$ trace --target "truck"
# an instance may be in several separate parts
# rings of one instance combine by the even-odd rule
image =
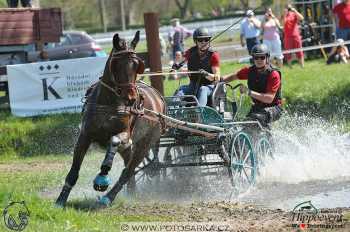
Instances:
[[[44,44],[50,42],[59,42],[63,29],[62,16],[60,8],[4,8],[0,10],[0,91],[5,91],[5,98],[8,97],[8,91],[6,73],[6,65],[29,63],[39,59],[33,57],[34,54],[38,55],[43,48]]]

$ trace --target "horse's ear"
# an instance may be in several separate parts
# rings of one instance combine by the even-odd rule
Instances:
[[[139,42],[140,36],[140,31],[137,31],[131,43],[131,48],[134,50],[135,49],[138,42]]]
[[[119,35],[117,32],[113,37],[113,46],[114,48],[118,48],[119,46],[119,39],[120,41]]]

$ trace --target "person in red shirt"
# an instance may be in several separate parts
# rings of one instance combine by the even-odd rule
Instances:
[[[290,5],[289,4],[285,10],[283,18],[284,24],[284,48],[287,50],[291,49],[302,48],[302,42],[298,24],[300,21],[304,19],[303,15],[302,15],[294,8]],[[302,51],[297,51],[296,55],[301,66],[302,67],[304,67],[304,55]],[[289,66],[291,66],[292,57],[290,52],[286,54],[284,54],[286,59]]]
[[[337,39],[350,40],[350,0],[346,0],[338,4],[332,9],[333,13],[336,17],[336,35]]]
[[[249,67],[245,67],[233,74],[230,74],[221,78],[221,81],[228,82],[235,80],[247,80],[248,87],[243,85],[239,87],[242,94],[246,94],[251,97],[254,104],[246,117],[253,120],[258,120],[263,126],[267,127],[270,123],[279,119],[282,113],[281,82],[281,73],[270,65],[270,59],[269,61],[270,54],[266,44],[260,44],[253,47],[252,53],[254,64]]]
[[[192,73],[189,75],[190,81],[189,85],[185,85],[180,87],[175,94],[175,96],[193,95],[197,97],[200,106],[207,106],[208,97],[212,94],[216,83],[220,78],[220,58],[218,52],[211,50],[210,45],[210,41],[211,37],[207,28],[200,27],[194,31],[193,36],[193,40],[196,45],[187,50],[184,55],[187,65],[189,71],[197,71],[200,73]],[[176,65],[171,68],[178,70],[185,62],[181,62],[181,65]]]

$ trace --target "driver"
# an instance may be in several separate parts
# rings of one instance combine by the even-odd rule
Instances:
[[[255,63],[252,66],[243,68],[234,74],[230,74],[221,78],[222,81],[227,82],[235,80],[247,80],[248,87],[243,85],[239,87],[242,94],[246,94],[252,98],[253,104],[247,116],[247,118],[254,120],[258,120],[264,127],[268,127],[269,123],[278,120],[282,114],[282,110],[281,106],[282,102],[281,95],[281,75],[280,71],[272,67],[269,60],[270,54],[266,45],[262,44],[253,46],[251,54]]]
[[[190,81],[189,85],[181,86],[174,96],[194,95],[197,97],[200,106],[207,106],[208,97],[212,94],[214,88],[214,84],[220,79],[220,58],[218,52],[211,50],[210,45],[210,41],[211,37],[207,28],[200,27],[195,30],[193,34],[193,40],[195,45],[186,51],[184,56],[186,60],[182,64],[173,66],[172,69],[179,69],[186,62],[189,71],[198,71],[201,73],[189,74]]]

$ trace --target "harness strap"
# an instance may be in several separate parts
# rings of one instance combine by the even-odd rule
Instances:
[[[112,92],[117,96],[119,97],[120,95],[116,90],[111,87],[101,80],[100,81],[100,82],[102,85],[103,86]]]

